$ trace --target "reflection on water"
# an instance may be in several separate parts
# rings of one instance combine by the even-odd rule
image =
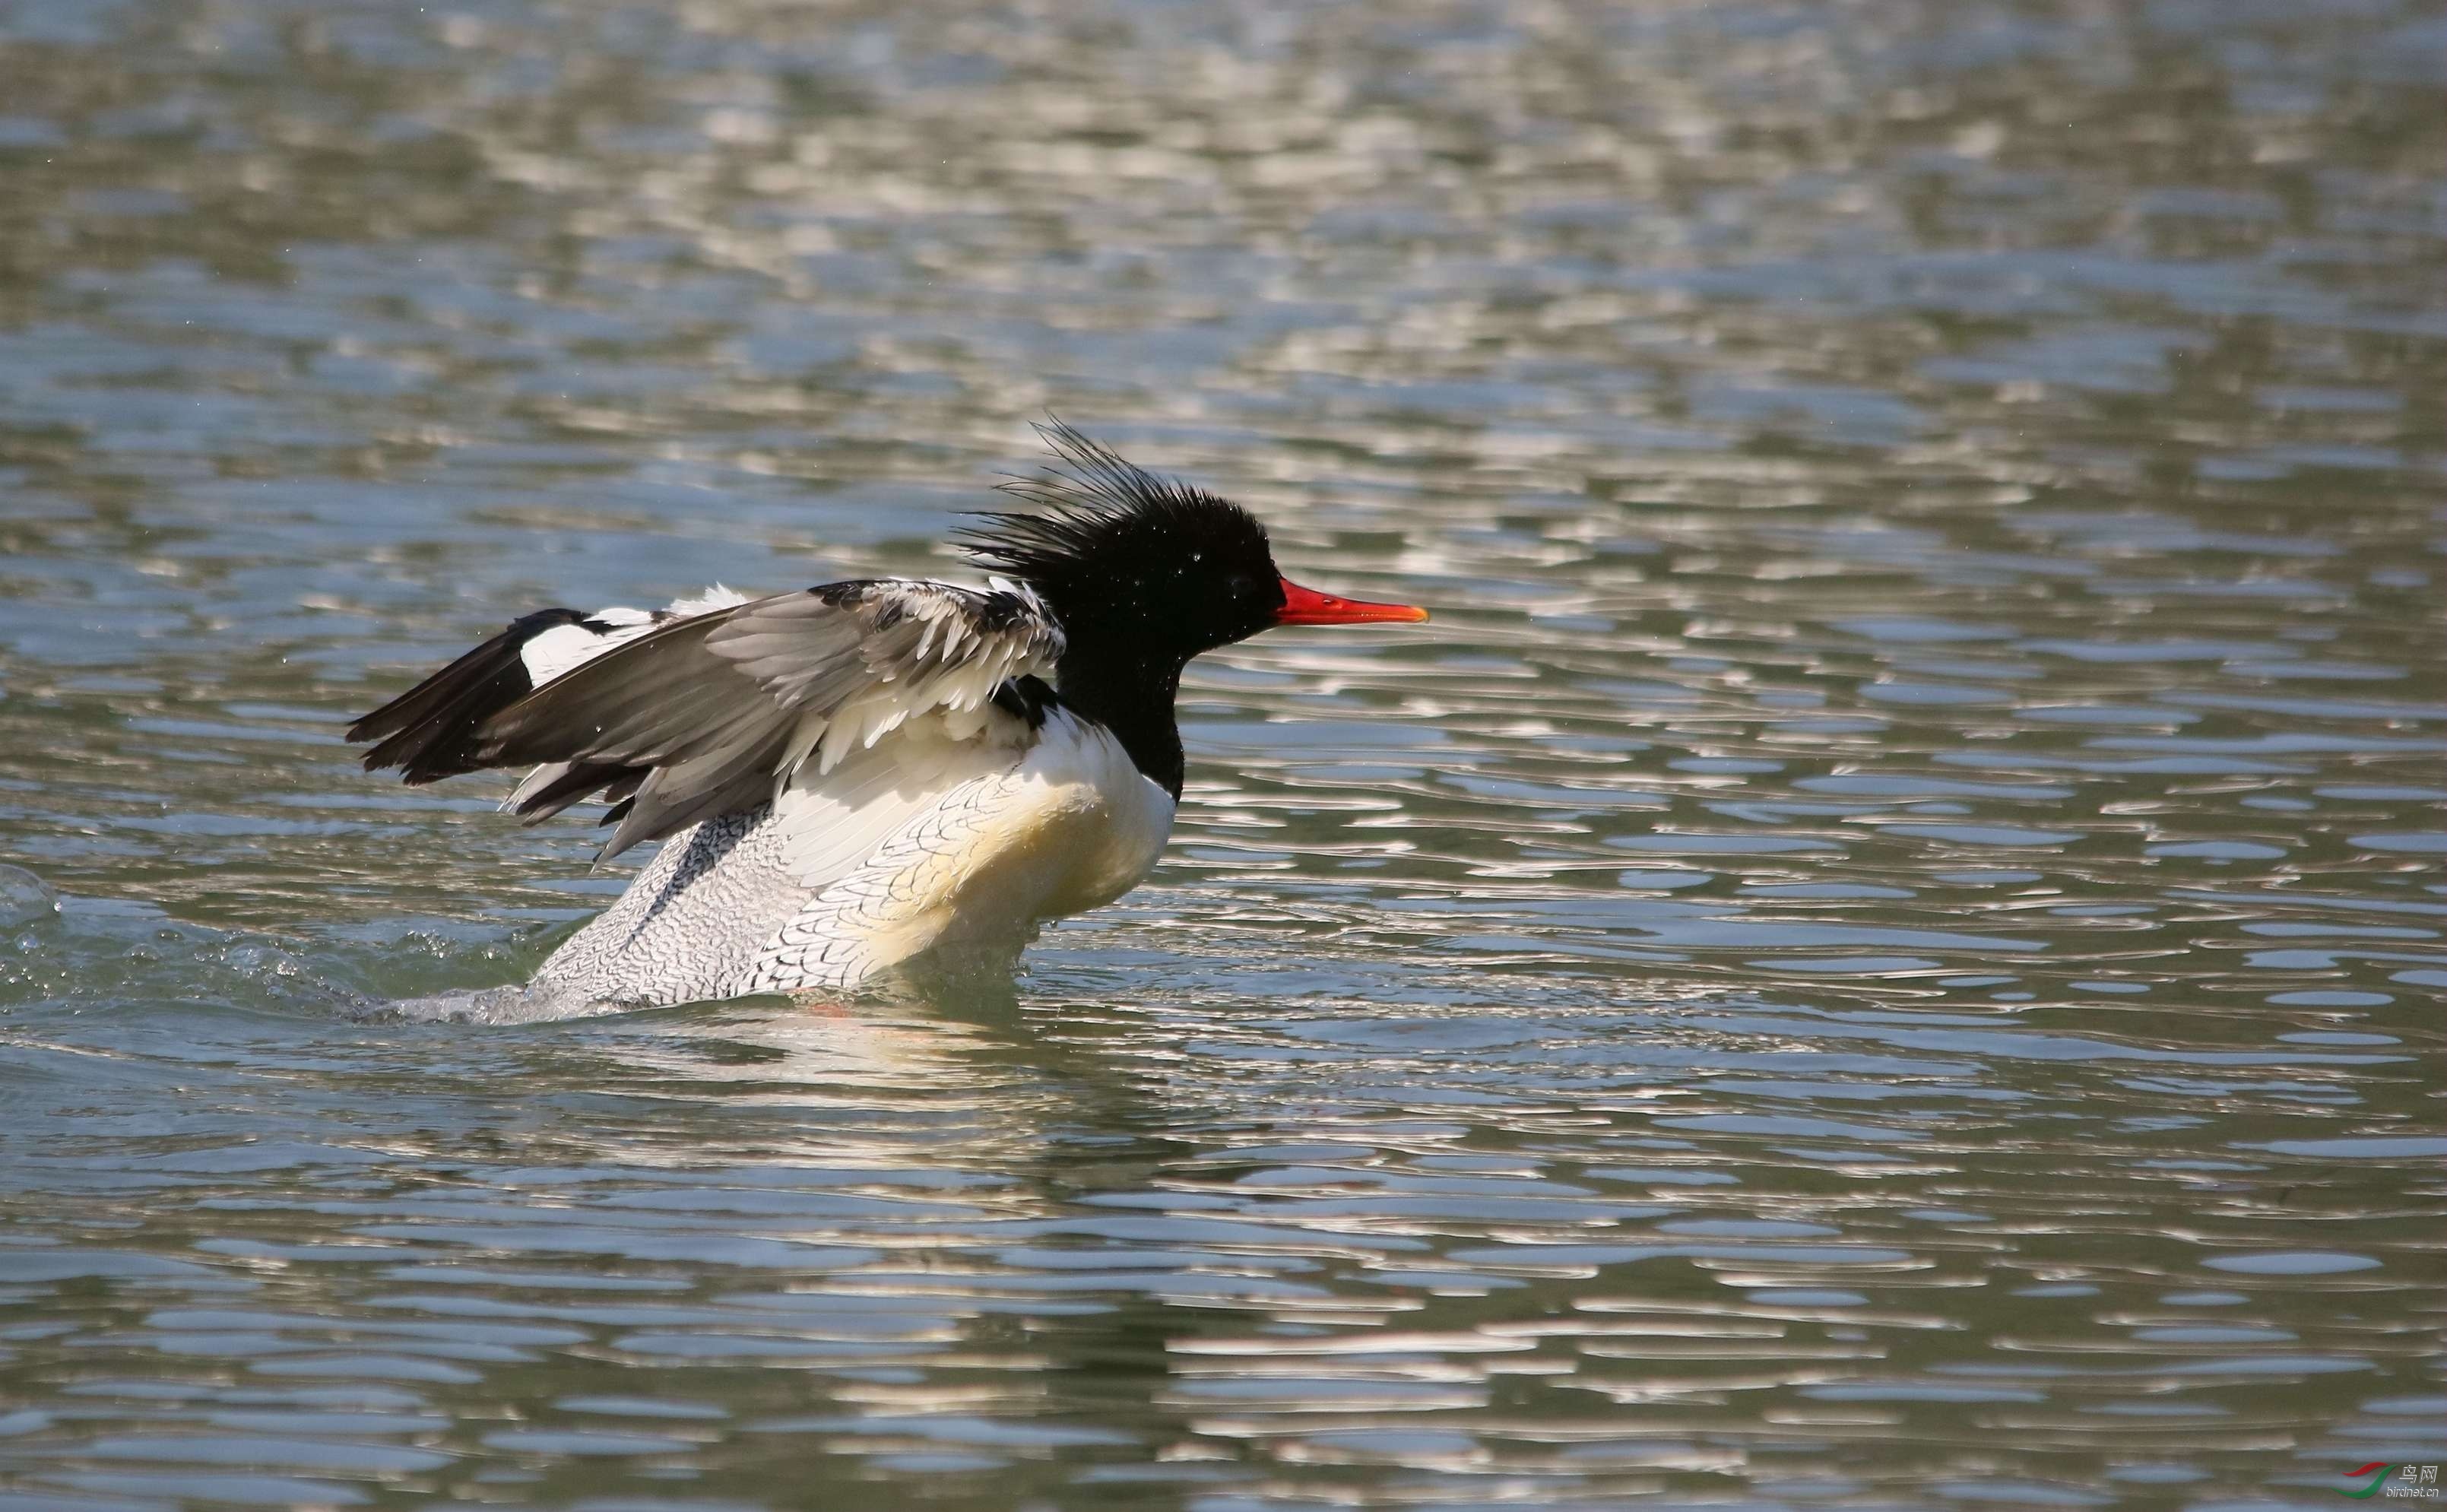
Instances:
[[[0,880],[1,1508],[479,1503],[640,1507],[1619,1505],[1639,1495],[1748,1504],[2318,1505],[2355,1464],[2447,1459],[2438,1348],[2442,647],[2442,27],[2420,6],[1126,7],[1041,17],[935,8],[427,6],[14,0],[0,14]],[[508,825],[482,783],[408,792],[355,771],[338,726],[519,609],[946,567],[940,539],[1050,408],[1259,508],[1296,577],[1436,608],[1425,633],[1274,635],[1199,664],[1183,703],[1193,773],[1174,847],[1154,884],[1043,939],[1013,990],[942,981],[820,1012],[762,1002],[504,1028],[365,1016],[366,1004],[514,981],[617,887],[581,826]]]

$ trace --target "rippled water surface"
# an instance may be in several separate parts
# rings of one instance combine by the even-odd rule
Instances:
[[[2447,24],[2420,3],[943,6],[0,0],[0,1506],[1300,1508],[1501,1506],[2326,1506],[2354,1465],[2447,1459],[2440,1339],[2447,485]],[[581,826],[506,823],[489,779],[410,792],[357,771],[338,728],[520,610],[952,567],[941,538],[1053,412],[1257,507],[1299,578],[1435,608],[1430,628],[1276,634],[1200,663],[1184,696],[1191,784],[1165,866],[1125,903],[1049,932],[1008,991],[918,981],[823,1012],[765,1001],[506,1028],[367,1016],[380,1001],[515,980],[622,883]]]

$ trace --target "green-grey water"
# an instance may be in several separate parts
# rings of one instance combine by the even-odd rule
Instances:
[[[2447,507],[2447,21],[2409,2],[958,6],[0,0],[0,1510],[260,1506],[733,1508],[2328,1507],[2356,1465],[2447,1461],[2441,1351]],[[516,980],[624,880],[580,823],[520,829],[486,778],[410,791],[358,770],[338,728],[520,611],[958,568],[941,541],[1053,413],[1256,508],[1296,578],[1433,607],[1431,627],[1279,633],[1198,663],[1183,698],[1190,785],[1165,865],[1124,903],[1048,932],[1008,990],[920,980],[821,1012],[769,1000],[518,1026],[416,1021],[379,1004]]]

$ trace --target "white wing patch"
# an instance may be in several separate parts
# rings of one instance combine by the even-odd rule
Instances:
[[[738,606],[750,600],[749,595],[718,583],[697,595],[673,600],[665,613],[665,618],[689,618]]]
[[[554,627],[526,640],[520,652],[532,686],[539,687],[652,628],[652,618],[635,610],[600,611],[589,621]],[[608,616],[615,614],[637,616],[634,625],[611,620]],[[590,628],[599,622],[605,629]]]
[[[665,624],[731,608],[748,601],[749,596],[717,583],[699,595],[679,598],[661,613],[622,606],[599,609],[577,623],[554,627],[529,638],[519,652],[532,686],[538,688],[588,661]]]

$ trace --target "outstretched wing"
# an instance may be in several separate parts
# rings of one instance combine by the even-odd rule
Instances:
[[[915,715],[936,711],[985,723],[986,708],[1008,681],[1050,676],[1062,650],[1061,632],[1030,591],[997,580],[985,592],[910,580],[860,580],[763,598],[654,627],[479,717],[435,729],[406,765],[411,783],[484,767],[541,765],[512,799],[521,813],[541,817],[598,789],[621,802],[605,857],[716,816],[763,803],[805,762],[828,772],[847,751],[870,746]]]
[[[666,624],[747,603],[747,596],[720,585],[654,612],[616,606],[588,613],[559,607],[537,611],[511,621],[504,629],[403,694],[355,722],[346,733],[350,742],[375,745],[362,760],[367,770],[400,768],[409,785],[420,785],[476,768],[450,759],[483,722],[579,664]]]

